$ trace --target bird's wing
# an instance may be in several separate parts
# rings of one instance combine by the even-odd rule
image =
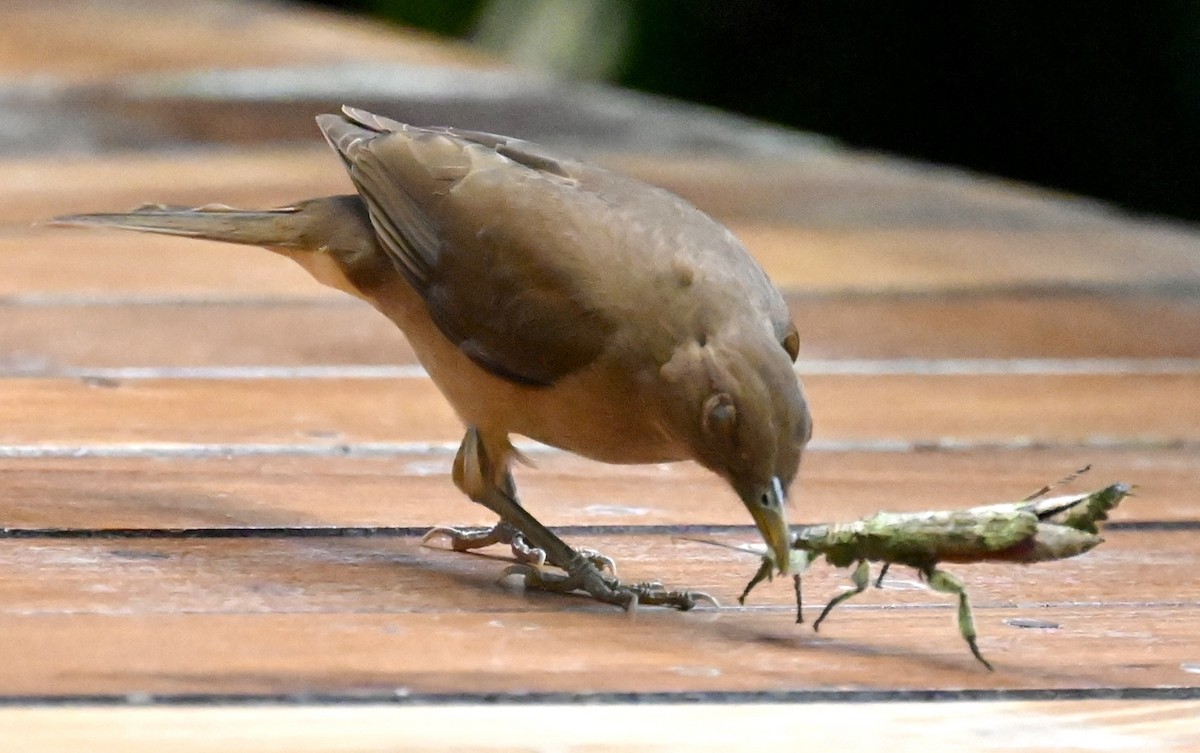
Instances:
[[[459,130],[418,128],[346,107],[341,115],[324,115],[317,118],[323,133],[342,159],[368,210],[382,246],[425,302],[438,328],[476,363],[495,374],[522,384],[546,386],[592,362],[603,350],[614,327],[587,296],[574,263],[582,259],[574,245],[582,235],[560,226],[557,217],[571,206],[574,183],[566,163],[526,143],[493,135]]]

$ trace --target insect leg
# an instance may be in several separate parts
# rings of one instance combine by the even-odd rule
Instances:
[[[960,634],[967,643],[974,657],[990,671],[994,671],[993,667],[982,655],[977,646],[976,640],[977,636],[971,609],[965,587],[961,581],[951,574],[933,567],[927,567],[922,572],[932,590],[957,595],[959,600],[957,619]]]
[[[775,564],[773,560],[768,557],[764,557],[758,570],[746,586],[743,592],[738,598],[739,605],[744,606],[746,599],[753,588],[764,580],[771,580],[775,568]]]
[[[852,574],[851,579],[855,586],[854,590],[846,591],[833,598],[825,607],[813,625],[815,631],[819,630],[819,626],[835,606],[864,591],[870,580],[870,566],[868,560],[860,560]]]
[[[888,562],[884,562],[881,567],[879,574],[874,583],[875,588],[882,588],[884,579],[889,570],[892,563]]]
[[[802,577],[800,573],[793,574],[794,589],[796,600],[796,624],[803,624],[802,599]]]

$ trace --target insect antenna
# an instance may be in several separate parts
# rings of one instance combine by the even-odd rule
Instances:
[[[1045,495],[1054,489],[1058,487],[1072,482],[1091,469],[1091,464],[1087,464],[1082,468],[1051,484],[1046,485],[1023,499],[1022,502],[1031,502]]]

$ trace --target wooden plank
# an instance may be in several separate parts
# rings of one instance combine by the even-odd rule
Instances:
[[[199,288],[221,293],[259,289],[261,295],[295,294],[298,271],[276,283],[266,276],[241,283],[228,278],[243,264],[256,271],[271,255],[226,248],[218,252],[187,239],[133,237],[130,233],[47,229],[24,230],[18,226],[72,212],[127,210],[149,200],[195,206],[215,201],[246,207],[278,206],[312,196],[348,192],[344,177],[324,154],[288,161],[286,170],[274,164],[285,157],[276,151],[212,156],[202,162],[137,158],[79,165],[79,183],[58,186],[58,170],[32,165],[10,165],[7,171],[31,176],[20,182],[7,206],[0,206],[0,219],[11,223],[10,232],[0,237],[0,255],[11,260],[15,275],[6,281],[7,290],[105,290],[116,295],[130,291],[174,292],[194,296]],[[1134,233],[1112,228],[1087,232],[1015,232],[1003,228],[965,231],[938,227],[822,230],[787,222],[748,224],[736,221],[729,223],[777,283],[787,291],[909,291],[1025,285],[1080,284],[1192,284],[1200,284],[1200,237],[1182,234]],[[98,202],[92,184],[113,183]],[[180,275],[178,269],[195,265],[198,275]],[[96,260],[110,258],[115,267],[108,269]],[[234,182],[227,173],[236,172],[244,179]],[[302,179],[286,173],[306,172]]]
[[[881,739],[896,753],[919,753],[932,749],[972,750],[981,753],[1006,753],[1016,747],[1029,753],[1056,753],[1086,745],[1091,750],[1144,751],[1186,749],[1200,734],[1200,701],[1065,700],[871,704],[819,703],[788,704],[652,703],[622,705],[619,710],[585,705],[324,706],[293,708],[111,708],[90,706],[66,708],[0,709],[0,741],[22,750],[140,753],[170,749],[178,753],[241,750],[299,753],[341,753],[370,750],[511,752],[550,748],[573,753],[611,751],[724,751],[744,749],[751,734],[755,745],[792,749],[800,741],[814,749],[856,753],[877,753]]]
[[[912,228],[927,224],[962,228],[1007,227],[1011,230],[1034,229],[1079,229],[1121,224],[1127,231],[1135,228],[1130,222],[1118,220],[1100,204],[995,179],[876,154],[834,149],[804,152],[802,166],[764,159],[750,165],[745,159],[692,155],[680,159],[640,153],[615,154],[608,162],[615,168],[637,173],[650,182],[681,193],[717,213],[742,218],[770,216],[829,228],[886,225]]]
[[[27,232],[28,224],[59,215],[92,211],[122,211],[149,202],[196,206],[216,202],[249,207],[281,206],[308,197],[350,192],[354,189],[333,155],[318,139],[314,124],[314,143],[297,147],[275,146],[269,148],[159,153],[130,153],[97,157],[60,156],[50,160],[43,157],[5,160],[0,166],[7,179],[0,191],[0,228]]]
[[[416,534],[400,536],[321,536],[205,538],[0,539],[0,615],[283,614],[411,614],[472,612],[493,607],[508,611],[557,613],[591,609],[576,599],[557,600],[546,594],[513,595],[494,582],[512,559],[505,547],[490,548],[484,556],[450,552],[436,546],[422,546]],[[1015,607],[1034,617],[1044,608],[1094,609],[1099,605],[1154,609],[1178,606],[1200,620],[1200,582],[1170,575],[1194,572],[1200,561],[1193,530],[1118,530],[1106,532],[1104,545],[1082,557],[1028,567],[1008,564],[948,565],[967,585],[978,610]],[[757,557],[654,531],[565,533],[568,540],[603,551],[618,562],[621,576],[631,582],[657,581],[706,591],[731,608],[758,564]],[[920,588],[915,573],[899,567],[882,590],[871,589],[831,615],[826,633],[830,635],[865,612],[891,609],[900,630],[908,610],[949,607],[953,599]],[[848,571],[817,564],[805,576],[806,612],[810,622],[831,597],[849,585]],[[790,578],[756,588],[744,610],[747,614],[768,611],[778,615],[783,629],[795,611]],[[703,538],[725,543],[753,543],[757,535],[750,530],[707,535]],[[954,637],[953,620],[944,615],[946,638]]]
[[[826,269],[854,266],[852,255],[889,250],[893,263],[926,253],[931,233],[942,259],[964,257],[971,270],[994,275],[986,258],[1007,276],[1031,269],[1033,259],[1046,252],[1087,262],[1081,270],[1053,264],[1048,271],[1093,276],[1118,268],[1132,276],[1161,274],[1152,267],[1158,263],[1195,277],[1197,265],[1186,257],[1198,246],[1197,234],[1171,224],[1146,221],[1137,224],[1088,204],[1044,201],[1031,190],[1021,191],[951,172],[927,171],[916,177],[910,163],[890,160],[864,170],[861,159],[841,152],[821,153],[815,160],[808,150],[770,160],[601,153],[588,158],[624,173],[674,191],[730,225],[751,248],[761,248],[763,257],[800,253],[806,262],[805,274],[827,274]],[[0,189],[0,221],[15,225],[58,214],[91,211],[118,211],[148,201],[196,205],[215,201],[246,206],[266,206],[352,188],[313,127],[311,143],[208,150],[127,153],[99,156],[65,155],[0,161],[0,169],[12,178]],[[923,268],[924,274],[962,278],[962,272],[936,269],[937,256]],[[981,252],[1001,249],[1013,255],[1012,260]]]
[[[461,439],[462,426],[430,380],[424,378],[405,380],[141,380],[122,382],[51,379],[8,379],[0,410],[0,442],[48,444],[56,443],[205,442],[237,441],[242,442],[279,442],[326,445],[350,441],[448,442]],[[46,425],[46,415],[56,416],[53,425]]]
[[[645,155],[606,159],[608,165],[675,192],[733,226],[750,247],[777,248],[785,254],[792,239],[779,239],[778,226],[804,228],[798,245],[836,256],[848,246],[877,247],[882,241],[897,258],[921,253],[921,237],[927,230],[951,253],[977,247],[980,252],[999,247],[1015,251],[1020,263],[1025,264],[1020,247],[1005,245],[1004,236],[1020,244],[1033,243],[1057,254],[1054,241],[1063,241],[1074,255],[1078,237],[1096,238],[1098,256],[1107,264],[1119,263],[1114,247],[1135,248],[1150,254],[1182,255],[1184,248],[1194,248],[1198,237],[1191,231],[1169,222],[1135,222],[1099,204],[1040,193],[1036,186],[1012,184],[888,157],[867,156],[847,151],[835,151],[792,162],[694,157],[671,159]],[[994,259],[1002,270],[1012,263],[1007,259]],[[1193,270],[1181,257],[1175,263]],[[967,262],[978,269],[978,258]]]
[[[150,369],[220,366],[274,367],[285,366],[412,365],[417,361],[406,339],[396,326],[365,303],[347,296],[315,301],[168,303],[143,302],[126,305],[93,305],[86,302],[0,307],[6,325],[0,331],[0,368],[35,376],[69,368],[118,368],[141,367]]]
[[[1147,291],[1000,291],[992,293],[968,286],[966,291],[909,296],[866,295],[790,296],[792,314],[802,333],[801,357],[848,358],[1133,358],[1197,357],[1200,353],[1200,296]]]
[[[1193,416],[1200,414],[1200,381],[1188,375],[1100,375],[1096,375],[824,376],[805,377],[805,383],[815,415],[815,436],[824,440],[904,438],[922,441],[1010,441],[1087,442],[1118,438],[1155,442],[1168,442],[1196,436]]]
[[[913,226],[871,227],[876,220],[864,213],[861,223],[831,229],[779,222],[751,224],[733,223],[732,227],[781,286],[789,290],[839,290],[848,288],[872,291],[935,290],[949,288],[972,289],[1027,284],[1184,282],[1200,282],[1200,237],[1166,228],[1158,230],[1118,225],[1094,229],[1026,230],[1007,227],[959,228],[931,223],[918,223]]]
[[[310,298],[314,286],[299,269],[250,265],[241,281],[230,286],[227,300],[159,301],[147,290],[145,297],[123,305],[92,299],[86,270],[75,270],[81,283],[79,297],[16,292],[10,305],[0,305],[6,325],[0,331],[0,369],[52,375],[56,369],[142,367],[412,365],[416,359],[401,331],[365,303],[332,291],[326,297]],[[1166,295],[1077,293],[1045,294],[996,293],[972,295],[791,297],[793,317],[802,331],[802,359],[993,359],[1200,358],[1200,297]],[[281,275],[269,295],[253,290],[259,272]],[[176,288],[207,285],[182,269]],[[283,288],[295,279],[296,300],[283,298]],[[215,289],[191,291],[183,295],[222,295]],[[238,265],[230,265],[227,276],[235,279]],[[265,255],[264,261],[286,261]]]
[[[81,81],[121,74],[195,68],[273,66],[319,61],[332,62],[383,60],[453,67],[495,66],[476,50],[395,27],[310,8],[301,13],[269,3],[204,2],[128,0],[100,3],[83,0],[59,0],[50,4],[29,0],[9,0],[0,10],[0,75],[16,79],[34,75]]]
[[[184,302],[215,299],[223,301],[244,298],[268,303],[275,299],[301,299],[316,302],[350,297],[320,285],[292,261],[261,249],[128,232],[85,231],[41,228],[27,232],[14,232],[0,235],[0,257],[8,273],[0,284],[0,296],[36,304],[45,299],[68,298],[117,306],[134,297]]]
[[[896,610],[860,607],[835,616],[820,635],[793,623],[787,608],[688,612],[642,609],[634,619],[611,607],[587,604],[571,610],[567,597],[504,595],[493,586],[495,562],[486,575],[474,578],[481,598],[478,611],[255,614],[39,614],[2,616],[4,695],[250,694],[348,696],[454,694],[462,702],[496,693],[712,693],[846,689],[869,690],[1049,689],[1182,687],[1194,682],[1196,607],[1160,604],[1092,607],[979,608],[980,650],[996,659],[997,671],[990,674],[971,657],[955,630],[951,607]],[[1059,629],[1022,629],[1003,621],[1032,618],[1060,625]],[[559,604],[553,611],[527,611],[525,602]]]
[[[319,445],[344,442],[453,441],[461,437],[461,425],[429,379],[258,379],[234,380],[176,379],[92,380],[12,378],[7,380],[0,408],[0,443],[33,445],[138,443],[273,442]],[[1103,442],[1118,439],[1163,443],[1200,440],[1194,417],[1200,414],[1200,374],[917,375],[815,375],[805,380],[815,415],[817,441],[851,441],[931,443],[988,442]]]
[[[401,452],[384,456],[320,456],[0,458],[0,528],[134,529],[326,527],[418,527],[444,523],[483,525],[495,520],[488,511],[468,501],[449,481],[452,450],[425,453]],[[793,496],[792,517],[799,521],[851,520],[884,509],[902,511],[957,508],[1018,499],[1090,462],[1095,469],[1068,489],[1089,489],[1117,481],[1137,484],[1137,496],[1126,501],[1111,517],[1120,523],[1200,521],[1200,502],[1194,490],[1200,472],[1200,455],[1191,449],[1102,448],[898,453],[813,451],[808,454]],[[547,524],[582,526],[750,525],[747,513],[723,482],[696,465],[608,466],[565,453],[536,454],[536,468],[516,470],[523,501]]]
[[[803,161],[771,165],[721,163],[721,193],[708,193],[703,171],[691,182],[668,186],[730,224],[780,284],[793,290],[879,289],[902,290],[1057,282],[1119,283],[1200,281],[1200,237],[1165,224],[1125,224],[1110,216],[1074,207],[1059,209],[1065,220],[1044,227],[1033,221],[1048,209],[1041,204],[1018,201],[1014,220],[964,228],[954,219],[972,214],[969,208],[944,207],[944,216],[900,223],[865,208],[835,222],[818,215],[797,216],[777,199],[764,202],[764,188],[783,194],[782,200],[803,205],[801,194],[820,186],[822,176]],[[104,158],[6,161],[2,169],[12,178],[0,193],[0,221],[15,226],[65,213],[120,210],[148,201],[197,205],[215,201],[248,207],[274,206],[313,196],[351,190],[335,161],[314,141],[313,145],[191,154],[128,155]],[[948,178],[936,184],[953,190],[928,198],[906,185],[905,196],[926,206],[972,194]],[[38,244],[56,244],[58,236],[32,234],[15,239],[35,257],[43,256]],[[620,164],[635,176],[657,179],[658,162]],[[719,197],[739,194],[755,212],[751,216]],[[852,161],[846,160],[841,169],[849,174]]]

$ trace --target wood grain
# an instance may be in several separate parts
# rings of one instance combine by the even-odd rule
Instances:
[[[222,295],[219,287],[184,269],[164,299],[150,289],[133,293],[121,303],[102,291],[103,273],[93,282],[80,273],[78,291],[46,293],[14,293],[7,306],[0,300],[6,327],[0,328],[0,368],[33,376],[73,368],[364,365],[412,365],[416,359],[402,333],[368,305],[347,296],[315,296],[307,279],[296,280],[295,298],[285,298],[282,281],[271,284],[277,292],[265,295],[256,286],[257,267],[252,267]],[[802,330],[802,359],[943,359],[966,358],[1121,359],[1200,358],[1200,299],[1167,294],[1111,294],[1079,292],[1058,294],[1004,293],[971,295],[791,297],[792,316]],[[291,274],[292,269],[263,265],[262,272]],[[194,283],[198,290],[180,295],[177,289]]]
[[[597,750],[654,751],[726,751],[744,748],[751,735],[755,745],[791,747],[800,739],[817,749],[859,753],[875,753],[882,738],[919,750],[945,748],[1001,753],[1018,746],[1029,753],[1054,753],[1084,744],[1102,750],[1133,751],[1186,749],[1197,737],[1200,701],[1094,701],[1028,701],[763,704],[757,703],[622,704],[618,724],[610,721],[613,708],[555,703],[520,705],[449,705],[402,707],[382,705],[285,708],[72,708],[68,717],[61,709],[0,709],[0,742],[12,738],[44,751],[71,751],[86,747],[99,753],[159,751],[168,746],[180,753],[250,749],[272,753],[300,750],[330,753],[371,750],[511,752],[550,747],[572,753]]]
[[[63,444],[263,442],[321,445],[348,442],[452,442],[461,439],[462,426],[429,379],[163,379],[97,380],[12,378],[5,381],[0,406],[0,444],[45,445]],[[816,442],[895,442],[938,445],[948,443],[1106,443],[1118,439],[1165,444],[1200,440],[1200,374],[970,375],[814,375],[804,380],[814,407]]]
[[[557,613],[556,598],[538,595],[514,601],[485,580],[491,573],[496,579],[511,559],[503,546],[487,550],[488,557],[449,552],[435,545],[422,546],[416,533],[397,536],[319,536],[150,539],[123,537],[96,539],[31,538],[0,540],[0,559],[6,570],[0,613],[15,615],[95,614],[100,615],[169,614],[418,613],[477,612],[479,592],[493,592],[501,609]],[[979,609],[1019,605],[1035,614],[1043,604],[1088,609],[1102,601],[1130,607],[1200,609],[1200,584],[1185,577],[1159,593],[1147,593],[1146,581],[1194,570],[1200,559],[1191,544],[1195,531],[1109,531],[1104,546],[1079,558],[1024,567],[1003,564],[947,566],[964,578]],[[594,532],[565,532],[569,539],[604,551],[620,563],[622,577],[634,582],[656,579],[709,592],[731,608],[758,564],[755,556],[713,547],[648,528],[633,527],[626,533],[604,533],[602,525]],[[826,633],[856,619],[859,610],[948,607],[952,599],[918,588],[916,574],[898,568],[884,589],[868,591],[831,615]],[[817,611],[849,581],[848,572],[819,563],[805,575],[806,609]],[[789,581],[756,588],[746,611],[794,612],[794,599]],[[721,543],[753,543],[753,530],[706,535]],[[572,612],[587,607],[582,599],[569,598],[561,606]],[[909,620],[896,615],[897,631]],[[954,635],[953,620],[947,617],[948,635]]]
[[[1038,289],[931,291],[918,295],[866,295],[790,296],[793,318],[802,328],[802,356],[832,358],[902,358],[925,357],[958,358],[1194,358],[1200,354],[1200,299],[1193,293],[1137,289],[1133,286],[1115,289],[1055,289],[1049,286]]]
[[[702,197],[690,197],[703,209],[728,222],[781,287],[790,290],[846,290],[893,291],[1021,285],[1167,283],[1200,283],[1199,240],[1166,229],[1111,226],[1085,230],[1034,231],[1004,227],[964,230],[952,227],[822,228],[820,219],[743,222],[729,209],[705,202]],[[91,211],[121,211],[149,201],[196,206],[214,201],[245,207],[281,206],[308,197],[348,192],[350,188],[334,161],[315,147],[302,150],[265,150],[248,154],[217,155],[191,165],[156,157],[68,163],[47,167],[31,163],[9,162],[5,171],[32,177],[1,193],[8,201],[0,211],[0,219],[15,226],[59,215]],[[9,235],[4,244],[13,252],[44,260],[43,248],[62,232]],[[140,255],[131,250],[136,265],[150,249],[182,250],[196,255],[201,247],[183,239],[127,240],[146,250]],[[119,190],[107,192],[101,204],[86,187],[119,176]],[[735,184],[756,175],[754,166],[728,166],[725,178]],[[96,256],[81,258],[79,253],[60,257],[63,264],[87,268]],[[230,263],[227,256],[200,257],[191,264]],[[235,182],[221,179],[235,168],[244,180]],[[802,164],[790,168],[803,175]],[[113,235],[93,230],[92,236]],[[144,274],[154,278],[151,265]]]
[[[474,591],[493,601],[486,611],[391,612],[375,608],[360,613],[175,614],[90,614],[3,616],[6,692],[16,695],[234,694],[362,696],[459,694],[478,703],[490,694],[569,693],[579,694],[788,692],[800,689],[941,690],[1057,689],[1180,686],[1193,682],[1186,670],[1197,660],[1191,628],[1197,618],[1195,606],[979,608],[980,650],[995,657],[998,671],[990,673],[976,663],[957,634],[950,606],[906,610],[858,608],[833,617],[820,635],[793,623],[789,608],[684,614],[645,610],[635,618],[591,604],[574,610],[560,606],[549,614],[523,608],[556,597],[504,595],[492,584],[498,568],[493,566],[474,577]],[[1005,625],[1004,620],[1031,617],[1061,626],[1055,630],[1031,630]],[[1111,645],[1116,636],[1136,645],[1115,657]],[[461,579],[432,581],[462,591],[468,585]],[[88,650],[65,655],[61,646],[86,645]]]
[[[41,158],[6,159],[2,167],[8,179],[0,193],[0,228],[26,233],[31,222],[43,221],[58,215],[95,211],[122,211],[150,202],[196,206],[215,202],[252,207],[280,206],[304,198],[348,192],[353,188],[326,147],[316,140],[301,147],[273,146],[252,150],[229,150],[187,153],[125,153],[104,157],[66,155],[52,159]]]
[[[423,527],[438,524],[489,524],[494,516],[461,495],[448,479],[453,449],[424,452],[397,452],[374,456],[251,455],[232,457],[150,457],[0,458],[0,527],[8,529],[141,530],[202,529]],[[968,450],[933,452],[809,452],[793,499],[792,519],[811,522],[855,519],[883,509],[902,511],[956,508],[1019,499],[1089,463],[1094,470],[1066,489],[1089,489],[1120,481],[1137,485],[1137,493],[1113,513],[1113,520],[1125,523],[1191,524],[1198,520],[1194,479],[1200,472],[1200,454],[1191,449],[1093,448],[1086,449]],[[565,453],[536,454],[536,467],[516,470],[522,499],[546,523],[557,526],[749,526],[748,514],[721,480],[693,464],[611,467]]]
[[[1163,600],[1149,599],[1138,585],[1159,573],[1194,569],[1196,553],[1184,534],[1140,533],[1112,536],[1107,548],[1073,561],[1026,569],[984,566],[956,568],[974,593],[983,651],[1003,658],[995,676],[974,665],[954,631],[951,607],[944,598],[908,590],[872,591],[834,615],[819,636],[791,623],[790,589],[784,583],[756,594],[752,607],[687,615],[646,609],[635,619],[583,600],[509,592],[494,583],[503,562],[421,548],[413,539],[160,542],[7,542],[0,550],[7,574],[3,588],[4,688],[14,694],[208,693],[351,694],[404,686],[410,693],[647,692],[703,692],[853,687],[904,688],[1146,687],[1186,683],[1185,668],[1197,660],[1189,629],[1200,603],[1195,585],[1181,584]],[[707,549],[687,541],[659,546],[658,556],[646,557],[648,541],[640,537],[596,536],[587,540],[620,560],[631,579],[655,576],[709,590],[730,601],[750,568],[737,556],[694,556]],[[842,575],[819,567],[806,583],[809,595],[834,593]],[[1096,663],[1091,657],[1112,652],[1114,637],[1141,647],[1123,662]],[[1028,630],[1004,622],[1018,618],[1053,623],[1059,628]],[[603,666],[587,661],[593,641],[607,646]],[[64,654],[57,647],[84,642],[90,647],[86,655]],[[505,647],[502,665],[496,659],[490,634]],[[1157,553],[1153,564],[1143,561],[1147,548]],[[486,611],[476,608],[480,596],[491,602]],[[1045,586],[1056,596],[1047,604]]]
[[[143,0],[109,3],[63,0],[49,4],[28,0],[11,0],[0,11],[0,71],[7,77],[50,75],[76,81],[121,74],[191,68],[267,66],[330,60],[389,60],[457,67],[495,66],[495,62],[470,49],[395,28],[387,28],[354,18],[310,9],[303,13],[290,13],[273,4],[254,2],[150,2]]]

